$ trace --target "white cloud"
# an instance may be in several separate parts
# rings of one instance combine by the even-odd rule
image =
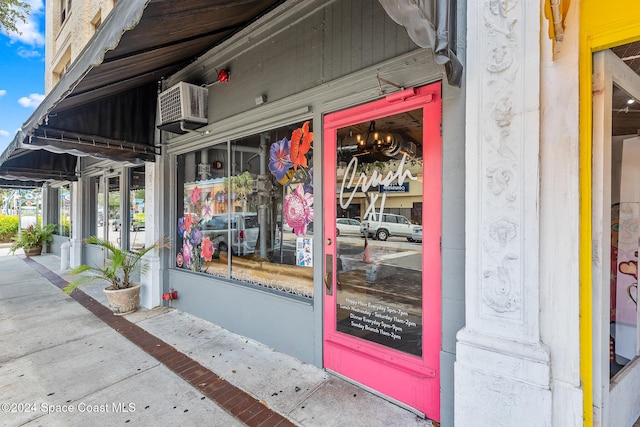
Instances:
[[[42,53],[38,50],[32,49],[27,49],[23,47],[19,47],[17,52],[19,56],[26,59],[30,58],[34,58],[41,57]]]
[[[1,129],[0,130],[0,137],[5,137],[10,136],[10,133],[8,131]]]
[[[5,96],[7,92],[6,90],[0,90],[0,97]]]
[[[30,13],[27,17],[27,21],[26,23],[19,20],[16,25],[19,34],[13,33],[9,35],[11,42],[19,42],[33,46],[44,46],[45,41],[43,32],[39,28],[39,23],[38,16],[44,13],[44,5],[42,0],[25,0],[31,7]]]
[[[19,104],[26,108],[36,108],[44,98],[45,96],[42,94],[30,94],[29,96],[25,97],[21,97],[18,101]]]

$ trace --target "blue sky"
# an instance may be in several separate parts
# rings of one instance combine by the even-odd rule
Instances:
[[[45,17],[43,0],[23,0],[31,6],[31,13],[26,24],[19,22],[18,27],[21,34],[0,34],[0,154],[14,138],[16,132],[29,117],[44,97],[44,67],[45,63],[44,38]]]

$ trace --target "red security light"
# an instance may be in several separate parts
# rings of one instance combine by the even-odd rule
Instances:
[[[223,83],[225,83],[229,81],[229,71],[225,69],[223,69],[219,71],[218,74],[217,79],[218,77],[218,82]]]

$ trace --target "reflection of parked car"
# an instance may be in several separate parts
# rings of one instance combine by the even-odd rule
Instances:
[[[413,227],[412,236],[412,240],[416,242],[422,242],[422,227],[418,226],[414,228]]]
[[[116,217],[111,220],[110,219],[111,225],[111,227],[113,231],[119,231],[121,227],[121,222],[119,217]]]
[[[355,219],[347,218],[336,218],[336,226],[337,230],[336,234],[337,236],[344,235],[361,235],[361,223]]]
[[[143,213],[139,214],[134,214],[131,220],[130,225],[130,231],[137,231],[145,228],[145,215],[146,214]]]
[[[136,221],[134,220],[130,225],[130,231],[138,231],[145,228],[145,224],[144,220],[140,221]]]
[[[231,213],[231,224],[229,224],[229,214],[222,214],[214,215],[211,220],[201,222],[201,229],[203,237],[209,237],[219,252],[227,252],[229,247],[228,236],[231,228],[231,245],[233,253],[237,255],[243,255],[255,253],[259,232],[257,213]]]
[[[391,236],[405,237],[408,241],[413,241],[412,232],[416,225],[411,224],[407,218],[401,215],[389,214],[377,214],[379,215],[370,214],[367,220],[363,221],[360,229],[361,235],[378,239],[384,241]]]

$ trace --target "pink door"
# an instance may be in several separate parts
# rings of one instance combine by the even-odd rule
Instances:
[[[440,388],[439,355],[441,344],[441,278],[440,245],[441,221],[441,85],[437,84],[400,91],[375,102],[327,115],[324,121],[325,155],[325,248],[324,363],[326,368],[351,379],[418,411],[435,420],[440,418]]]

